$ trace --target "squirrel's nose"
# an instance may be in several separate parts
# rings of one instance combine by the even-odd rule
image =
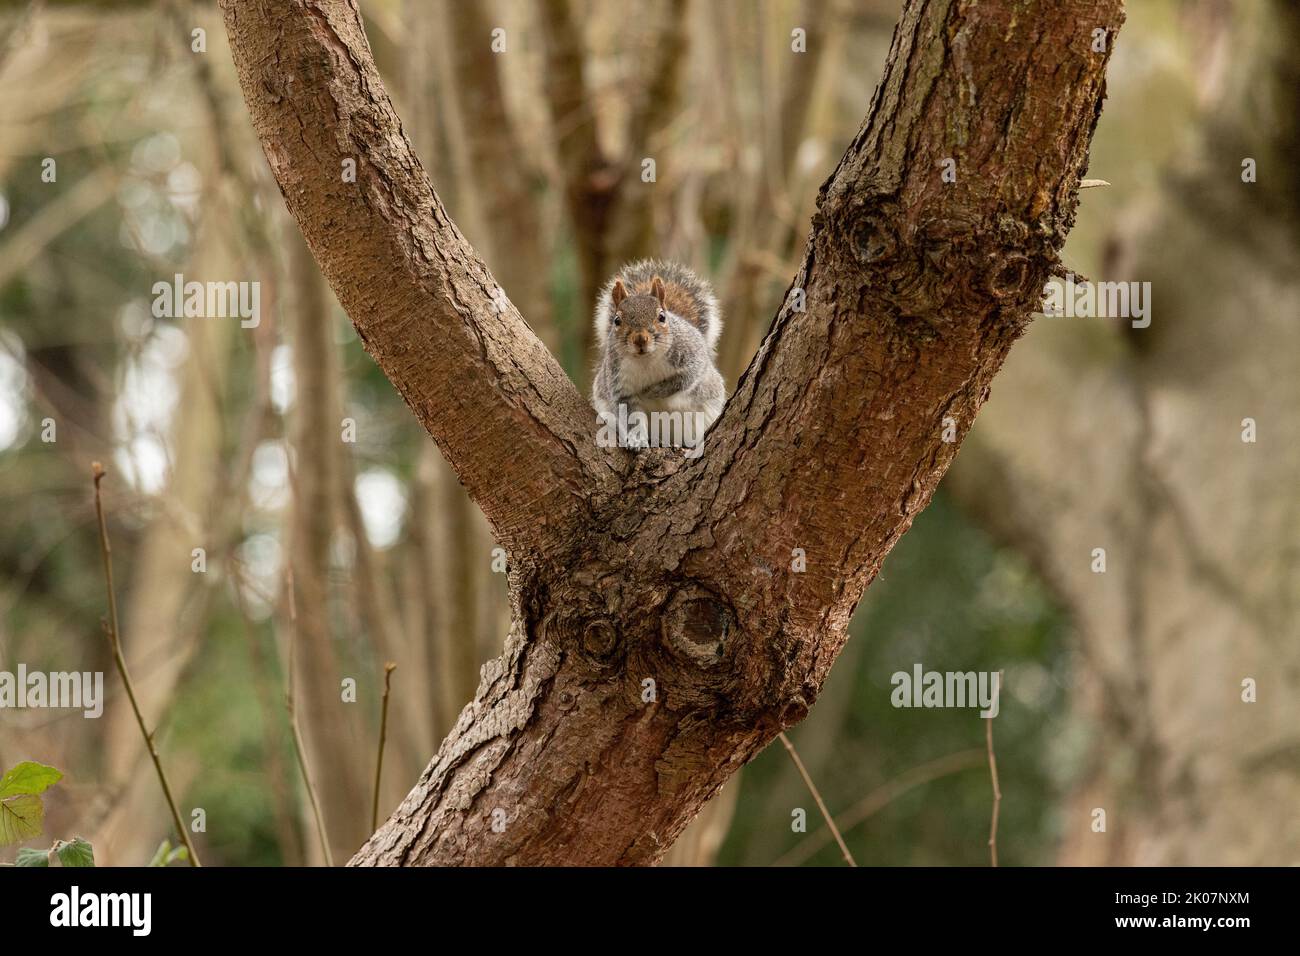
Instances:
[[[638,352],[644,352],[650,344],[651,338],[647,332],[643,331],[637,331],[631,338],[632,345],[636,348]]]

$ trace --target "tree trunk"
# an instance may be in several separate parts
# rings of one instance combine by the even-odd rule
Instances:
[[[1103,95],[1105,63],[1122,17],[1120,0],[1012,3],[910,2],[865,123],[821,193],[803,263],[794,281],[807,306],[789,296],[698,459],[665,448],[634,454],[597,447],[594,414],[513,307],[493,307],[494,280],[448,218],[404,135],[375,69],[354,4],[222,2],[243,94],[284,198],[366,346],[442,449],[507,550],[513,619],[504,655],[484,667],[480,689],[405,802],[351,861],[355,864],[652,864],[736,769],[809,711],[847,634],[848,618],[883,559],[927,502],[958,446],[941,440],[945,415],[969,424],[1012,343],[1028,321],[1074,217],[1078,184]],[[340,180],[340,163],[356,157],[357,182]],[[940,178],[947,157],[957,161],[957,182]],[[1104,52],[1094,52],[1093,30],[1105,31]]]

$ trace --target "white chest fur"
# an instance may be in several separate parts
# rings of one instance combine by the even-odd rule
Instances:
[[[647,355],[627,357],[623,360],[619,369],[619,380],[624,392],[633,395],[637,395],[654,385],[672,376],[677,371],[667,361],[666,351],[660,350]],[[646,411],[654,410],[647,404]]]

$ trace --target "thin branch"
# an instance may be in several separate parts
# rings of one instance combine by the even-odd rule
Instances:
[[[290,625],[288,662],[285,700],[296,756],[309,798],[322,851],[327,866],[333,867],[334,863],[316,789],[312,779],[296,714],[294,692],[294,680],[297,613],[292,569],[290,565],[286,569],[286,588]]]
[[[117,668],[121,677],[136,720],[147,747],[179,836],[187,850],[190,866],[197,867],[202,866],[190,840],[188,830],[183,823],[161,763],[153,736],[146,728],[121,647],[118,615],[113,578],[111,551],[103,508],[100,485],[105,473],[102,463],[96,461],[91,464],[102,558],[104,566],[108,599],[109,619],[103,622]]]
[[[917,787],[957,772],[979,766],[984,761],[984,751],[978,747],[940,757],[911,769],[870,792],[846,812],[839,815],[838,825],[843,833],[849,832],[904,794]],[[772,867],[798,866],[819,851],[831,838],[829,830],[823,829],[811,834],[775,861]]]
[[[986,719],[986,740],[988,761],[990,769],[992,786],[994,796],[991,817],[990,835],[988,841],[988,845],[990,849],[992,867],[998,867],[997,842],[997,833],[999,817],[1001,794],[993,741],[993,716]],[[1002,671],[998,671],[998,677],[1001,684]]]
[[[393,662],[386,662],[384,668],[384,685],[381,708],[381,719],[376,767],[372,802],[371,829],[372,834],[378,827],[378,810],[384,750],[386,736],[391,673],[398,666]]]
[[[834,837],[846,862],[852,867],[858,866],[855,861],[826,806],[818,790],[807,771],[792,743],[783,731],[778,736],[794,763],[798,771],[812,795],[827,825]]]

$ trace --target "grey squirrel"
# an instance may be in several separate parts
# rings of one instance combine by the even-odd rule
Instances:
[[[624,265],[603,289],[596,302],[595,327],[601,354],[593,385],[593,403],[604,424],[618,430],[618,444],[636,449],[654,443],[700,449],[704,431],[719,417],[726,399],[724,382],[715,365],[715,348],[723,321],[710,285],[685,266],[666,261],[644,260]]]

